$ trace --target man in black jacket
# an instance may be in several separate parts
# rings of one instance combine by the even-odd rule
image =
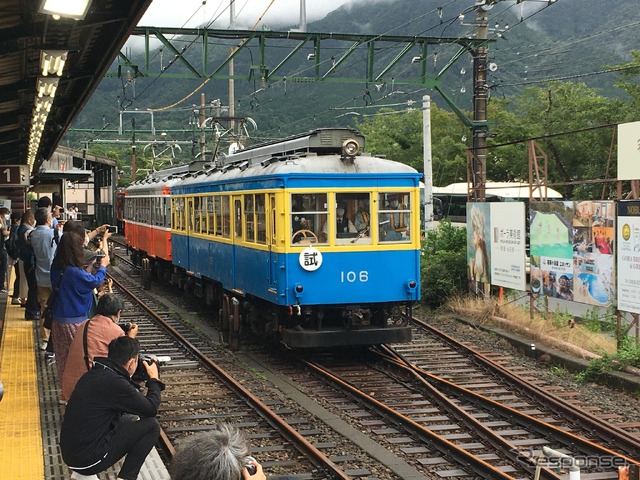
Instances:
[[[160,394],[165,385],[159,380],[157,363],[143,363],[149,377],[146,383],[147,395],[143,395],[130,380],[138,365],[139,349],[138,340],[125,336],[114,339],[109,345],[108,358],[96,358],[92,369],[80,378],[68,402],[65,413],[60,436],[60,446],[63,459],[73,472],[71,479],[98,479],[95,474],[104,471],[126,455],[118,479],[135,480],[147,456],[159,438],[160,428],[156,416],[161,399]]]

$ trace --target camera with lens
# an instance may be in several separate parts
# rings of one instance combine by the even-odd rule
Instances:
[[[131,323],[125,323],[127,324],[121,323],[119,323],[118,326],[122,329],[126,336],[130,330],[132,325]]]
[[[256,466],[253,462],[257,462],[256,461],[253,457],[247,457],[246,463],[245,463],[244,467],[247,471],[249,475],[250,476],[254,475],[257,471],[257,467]]]
[[[159,366],[170,362],[171,357],[167,356],[143,355],[139,355],[138,364],[135,371],[131,377],[132,381],[137,382],[142,382],[147,380],[150,378],[143,363],[145,361],[150,365],[153,361]]]

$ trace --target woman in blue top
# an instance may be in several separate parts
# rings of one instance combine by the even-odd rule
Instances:
[[[101,258],[97,269],[93,268],[88,269],[84,264],[84,238],[73,232],[64,234],[60,240],[50,271],[52,289],[56,296],[51,310],[52,314],[52,328],[51,335],[53,340],[58,372],[58,378],[62,378],[70,346],[79,324],[87,319],[94,300],[94,289],[101,285],[106,277],[106,268],[109,263],[108,245],[109,231],[103,234],[101,245],[104,254]]]

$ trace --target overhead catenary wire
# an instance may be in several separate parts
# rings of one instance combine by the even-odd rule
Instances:
[[[305,118],[313,118],[320,115],[328,113],[331,111],[331,106],[330,108],[313,112]],[[272,98],[271,100],[265,101],[263,100],[261,103],[261,107],[264,111],[264,107],[275,100]],[[546,8],[548,8],[548,6],[539,10],[533,14],[523,19],[519,22],[517,23],[521,23],[525,21],[529,18],[538,13]],[[246,95],[242,97],[241,98],[242,101],[246,101],[248,99],[252,98],[253,93],[249,95]],[[420,17],[423,17],[429,14],[429,13],[433,13],[434,10],[430,10],[430,11],[420,15]],[[293,89],[290,83],[288,93],[290,96],[293,92]],[[353,102],[354,98],[350,98],[345,100],[344,104],[351,102]],[[399,28],[401,28],[401,26],[397,26],[392,28],[387,31],[391,32]],[[435,25],[428,30],[439,27],[444,23],[440,21],[439,25]],[[304,91],[307,87],[303,85],[300,85],[300,91]],[[276,97],[277,96],[274,90],[272,88],[271,91],[272,97]],[[455,0],[448,2],[447,5],[450,5],[456,2],[456,0]],[[411,23],[411,22],[415,20],[410,20],[412,21],[406,22],[402,25],[407,25]],[[283,126],[288,125],[293,125],[293,120],[292,122],[287,124],[283,124]],[[375,98],[371,105],[375,105]],[[195,91],[190,94],[191,95],[197,91],[197,88]],[[273,86],[274,85],[275,85],[279,82],[274,82]],[[456,17],[451,17],[455,20]],[[279,98],[282,98],[282,95],[280,95]],[[329,62],[329,59],[325,60]],[[145,87],[145,89],[142,93],[147,89]],[[140,93],[139,97],[142,95]],[[174,107],[178,105],[174,105],[173,109]],[[517,25],[516,23],[514,26]],[[510,28],[513,29],[513,27]],[[246,2],[245,5],[246,7]],[[179,101],[178,104],[180,103]]]

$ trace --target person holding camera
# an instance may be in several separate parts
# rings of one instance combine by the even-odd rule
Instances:
[[[90,231],[86,231],[84,227],[80,221],[76,220],[69,220],[65,222],[63,229],[63,233],[73,232],[79,235],[84,238],[84,245],[87,246],[91,241],[109,231],[109,225],[105,224]]]
[[[73,232],[65,232],[60,241],[50,271],[50,276],[52,288],[57,291],[51,310],[52,318],[52,326],[51,333],[55,349],[58,378],[62,379],[70,346],[78,326],[89,318],[94,299],[94,290],[104,282],[109,261],[107,240],[111,235],[107,232],[103,233],[102,245],[105,255],[101,258],[98,268],[93,272],[89,272],[85,269],[84,238]]]
[[[121,336],[109,342],[108,357],[95,357],[93,368],[79,379],[66,407],[60,433],[60,448],[63,460],[72,471],[71,479],[98,479],[97,474],[104,471],[126,456],[117,479],[136,480],[147,456],[159,438],[160,426],[156,417],[161,400],[161,392],[166,387],[159,379],[159,371],[156,362],[142,362],[149,378],[146,382],[146,396],[131,381],[131,376],[139,365],[139,341],[128,336]]]
[[[172,480],[209,480],[213,479],[222,480],[267,480],[262,467],[254,458],[249,456],[249,449],[246,439],[240,430],[230,425],[222,423],[216,426],[212,430],[191,436],[181,442],[169,467]]]
[[[126,335],[132,338],[136,338],[138,331],[138,324],[130,323],[121,325],[118,323],[125,303],[114,294],[105,294],[99,298],[95,316],[80,324],[71,343],[61,383],[62,389],[61,400],[66,401],[70,398],[77,382],[81,376],[92,368],[94,358],[107,356],[109,343],[116,338]]]

